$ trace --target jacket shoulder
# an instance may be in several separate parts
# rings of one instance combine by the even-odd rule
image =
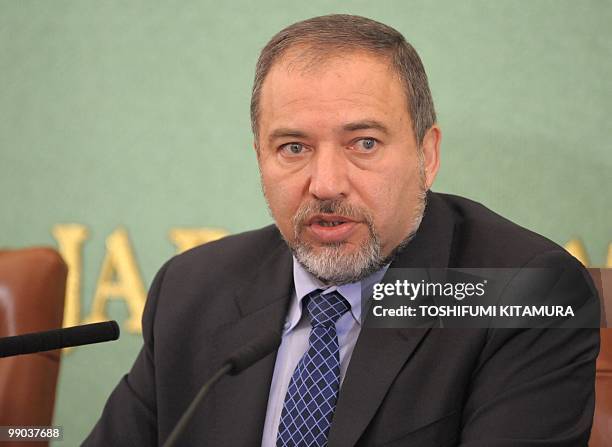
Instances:
[[[279,250],[288,249],[275,225],[271,225],[258,229],[232,235],[195,247],[176,256],[171,261],[168,269],[178,270],[184,273],[200,273],[203,268],[210,274],[211,270],[221,272],[235,271],[245,273],[257,266],[268,255]]]
[[[456,226],[454,242],[454,249],[456,257],[464,263],[481,263],[473,267],[521,267],[533,259],[545,253],[555,253],[558,258],[573,258],[564,248],[551,240],[535,232],[525,228],[496,213],[478,202],[459,196],[448,194],[437,194],[451,210],[456,217]]]
[[[234,314],[234,295],[239,291],[248,288],[262,271],[267,275],[279,271],[285,272],[287,265],[291,266],[291,256],[288,248],[275,226],[268,226],[261,229],[233,235],[192,248],[168,260],[160,270],[152,283],[143,314],[143,332],[149,337],[155,321],[159,321],[159,331],[168,333],[161,338],[166,338],[173,331],[180,331],[185,327],[193,328],[195,315],[199,317],[198,323],[209,330],[224,322]]]

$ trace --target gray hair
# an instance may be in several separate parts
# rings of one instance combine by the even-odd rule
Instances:
[[[359,16],[339,14],[311,18],[291,25],[282,30],[273,37],[263,49],[257,62],[250,106],[252,131],[258,141],[259,107],[262,85],[271,68],[289,49],[301,46],[319,56],[350,51],[363,51],[388,57],[394,69],[404,85],[412,126],[418,145],[421,145],[426,132],[436,121],[436,114],[426,74],[421,60],[416,51],[397,30],[379,22]]]

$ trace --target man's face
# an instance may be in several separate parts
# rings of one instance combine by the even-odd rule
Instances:
[[[386,60],[366,53],[356,52],[326,59],[317,67],[311,62],[307,67],[288,55],[274,65],[264,81],[260,102],[258,152],[258,160],[264,192],[274,219],[283,236],[302,265],[325,282],[339,284],[358,280],[382,266],[390,254],[418,228],[424,205],[424,193],[435,175],[425,175],[426,162],[437,170],[437,151],[435,162],[420,159],[403,85]],[[436,128],[436,149],[439,141],[439,133]]]

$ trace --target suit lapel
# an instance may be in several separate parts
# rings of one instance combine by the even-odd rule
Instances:
[[[341,389],[329,437],[329,446],[337,447],[355,445],[380,405],[392,382],[430,329],[363,329],[360,335]]]
[[[235,300],[239,313],[238,319],[219,330],[215,337],[216,352],[215,361],[219,365],[240,347],[257,338],[266,330],[271,329],[281,332],[293,287],[292,260],[288,249],[279,237],[279,244],[269,257],[263,261],[256,273],[237,289]],[[214,441],[210,445],[259,445],[262,437],[270,386],[276,358],[275,352],[245,370],[237,376],[228,376],[222,379],[214,390]]]
[[[335,447],[355,445],[378,409],[395,378],[429,332],[431,328],[411,329],[365,329],[360,333],[341,389],[329,437],[329,445]],[[435,193],[428,192],[427,205],[422,222],[414,238],[392,263],[390,268],[443,268],[448,266],[452,255],[452,245],[456,219],[452,212]]]

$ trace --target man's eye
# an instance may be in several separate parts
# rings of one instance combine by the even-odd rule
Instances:
[[[298,155],[303,152],[304,148],[303,144],[297,143],[289,143],[282,146],[281,145],[281,150],[291,155]]]
[[[376,146],[377,142],[375,139],[371,138],[364,138],[357,141],[357,145],[359,149],[362,149],[366,151],[370,151],[374,149]]]

